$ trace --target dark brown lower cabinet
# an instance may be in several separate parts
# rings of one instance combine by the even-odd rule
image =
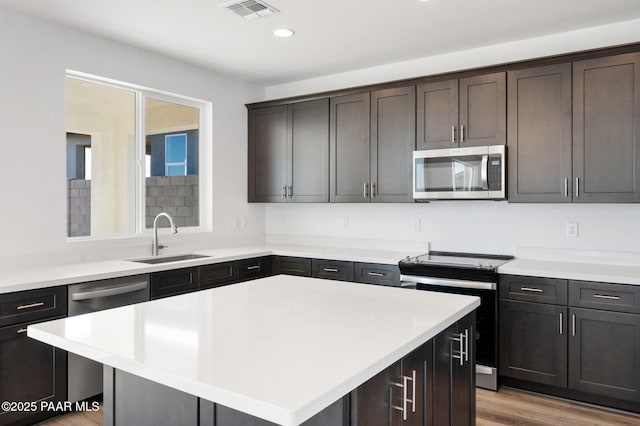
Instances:
[[[274,274],[280,274],[311,277],[312,271],[312,259],[310,258],[285,256],[274,256],[273,267]]]
[[[151,300],[190,292],[198,289],[198,267],[192,267],[190,268],[185,268],[156,272],[151,275]]]
[[[42,403],[65,401],[67,397],[67,352],[27,337],[26,330],[27,326],[34,323],[24,323],[0,328],[0,401],[16,403],[27,402],[33,402],[36,406],[22,407],[16,406],[9,410],[0,409],[0,426],[14,426],[30,424],[58,414],[52,410],[41,411],[33,408],[40,408]]]

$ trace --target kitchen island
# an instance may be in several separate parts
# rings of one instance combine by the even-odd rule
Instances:
[[[326,414],[346,417],[358,415],[357,389],[373,389],[369,383],[412,353],[425,348],[439,337],[445,341],[439,353],[434,347],[432,357],[426,355],[424,366],[431,360],[437,365],[445,354],[450,365],[474,365],[474,329],[448,335],[442,335],[458,322],[473,316],[479,298],[280,275],[219,288],[28,326],[28,336],[99,362],[105,365],[105,424],[238,424],[238,416],[246,416],[246,424],[268,424],[297,425]],[[411,411],[411,399],[416,400],[415,371],[413,378],[398,378],[400,390],[383,390],[380,399],[389,412]],[[438,389],[444,381],[429,376],[433,394],[449,399],[451,389]],[[469,374],[466,386],[473,387],[473,374]],[[450,379],[459,385],[462,377]],[[472,394],[468,403],[476,405]],[[382,417],[379,424],[388,424]]]

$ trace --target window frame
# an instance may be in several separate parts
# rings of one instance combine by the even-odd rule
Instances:
[[[178,104],[198,109],[198,133],[198,193],[199,226],[180,226],[180,233],[185,234],[211,232],[213,227],[212,214],[212,152],[212,103],[205,100],[160,90],[73,70],[67,69],[65,75],[65,81],[69,78],[131,91],[135,93],[135,174],[135,201],[133,209],[135,227],[132,233],[107,235],[66,237],[66,242],[133,239],[151,236],[152,228],[146,228],[145,220],[146,208],[146,158],[145,145],[146,99],[149,98]],[[67,211],[64,218],[68,217]]]

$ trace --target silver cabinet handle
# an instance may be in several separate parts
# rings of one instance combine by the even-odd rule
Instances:
[[[565,177],[564,180],[564,196],[567,197],[569,196],[568,187],[568,178]]]
[[[564,313],[560,312],[559,317],[559,334],[562,335],[563,333],[563,314]]]
[[[16,307],[16,310],[20,310],[29,309],[42,306],[46,304],[43,302],[35,302],[37,303],[33,303],[25,305],[21,305]]]
[[[463,143],[464,143],[465,136],[464,133],[464,126],[462,123],[460,126],[460,142]]]
[[[363,196],[365,199],[368,198],[368,183],[365,182],[363,185]]]
[[[17,334],[22,334],[27,332],[27,329],[25,328],[21,328],[17,330],[16,333]]]
[[[403,421],[406,421],[408,417],[408,404],[411,403],[411,410],[414,414],[416,411],[415,407],[416,393],[416,370],[412,370],[412,376],[402,376],[402,383],[393,383],[393,386],[401,388],[403,393],[402,400],[402,406],[392,405],[392,408],[402,412],[403,416]],[[408,383],[410,380],[412,383],[412,395],[410,399],[408,396]]]
[[[578,197],[580,196],[579,191],[579,177],[576,177],[575,179],[576,183],[576,187],[575,192],[576,197]]]
[[[521,287],[522,292],[523,291],[532,292],[541,293],[545,291],[543,289],[528,287]]]
[[[460,346],[459,347],[459,351],[455,351],[451,354],[452,358],[458,359],[459,361],[459,365],[462,366],[464,365],[465,354],[464,351],[464,333],[459,333],[454,335],[458,337],[449,337],[449,340],[457,342],[459,342]]]
[[[464,336],[464,352],[465,362],[468,362],[469,360],[469,329],[465,329]]]
[[[372,272],[368,272],[368,275],[378,277],[384,277],[385,275],[384,273]]]
[[[323,268],[323,271],[328,272],[334,273],[339,272],[339,270],[334,268]]]
[[[620,296],[603,295],[599,294],[594,294],[594,298],[604,299],[611,300],[620,300]]]
[[[147,282],[141,282],[132,284],[117,286],[118,287],[103,288],[96,290],[87,291],[72,293],[71,298],[72,301],[77,301],[86,300],[117,295],[125,294],[141,290],[147,288],[148,284]]]
[[[288,198],[292,198],[293,194],[292,187],[292,185],[291,185],[287,187],[287,194]]]
[[[455,125],[452,125],[451,130],[451,141],[454,145],[456,143],[455,130],[456,129]]]
[[[285,184],[282,188],[282,197],[285,198],[287,197],[287,191],[286,193],[287,187]]]
[[[371,182],[371,196],[372,198],[377,196],[377,188],[376,183]]]
[[[575,336],[576,334],[576,318],[575,314],[572,314],[572,336]]]
[[[251,266],[249,266],[245,269],[250,270],[260,270],[260,265],[255,265]]]

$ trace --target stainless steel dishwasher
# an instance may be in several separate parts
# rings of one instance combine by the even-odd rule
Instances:
[[[102,310],[143,302],[150,300],[150,275],[146,274],[68,285],[68,316],[74,316]],[[74,402],[95,396],[103,392],[103,366],[98,363],[77,355],[68,353],[68,401]]]

